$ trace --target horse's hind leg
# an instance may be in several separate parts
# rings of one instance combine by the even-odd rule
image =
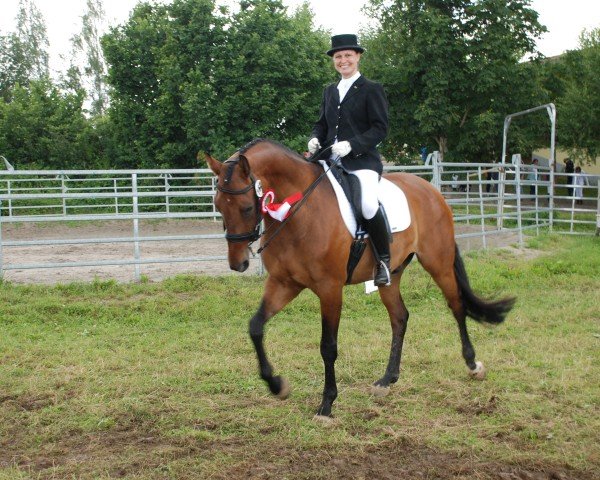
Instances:
[[[399,377],[401,356],[404,338],[406,332],[409,313],[403,301],[399,288],[400,281],[403,270],[410,260],[407,260],[399,270],[392,275],[391,284],[389,287],[379,289],[380,296],[388,312],[390,318],[392,333],[392,338],[389,358],[386,370],[383,377],[375,382],[372,390],[373,394],[380,396],[388,393],[390,384],[396,383]]]
[[[250,336],[254,345],[259,365],[260,375],[263,380],[267,383],[271,392],[279,398],[284,399],[289,395],[289,386],[286,380],[282,377],[273,375],[273,369],[267,358],[263,343],[264,335],[264,327],[267,321],[272,317],[299,294],[302,288],[294,284],[288,285],[278,282],[269,277],[266,282],[265,287],[265,294],[258,310],[249,322],[249,330]]]
[[[485,378],[485,371],[481,363],[475,361],[475,351],[469,337],[466,322],[467,315],[460,293],[453,265],[452,257],[446,254],[435,257],[436,261],[432,263],[420,256],[419,259],[422,265],[430,274],[442,291],[453,314],[457,322],[462,346],[462,355],[468,368],[470,373],[474,378],[481,379]]]

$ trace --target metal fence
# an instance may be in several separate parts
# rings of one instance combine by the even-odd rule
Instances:
[[[143,242],[173,242],[187,240],[205,240],[223,236],[213,234],[150,236],[141,236],[139,220],[191,219],[213,219],[218,215],[213,206],[215,187],[213,173],[205,169],[187,170],[58,171],[23,171],[1,172],[0,177],[0,274],[7,270],[16,270],[117,265],[134,265],[135,280],[141,279],[140,265],[154,263],[195,262],[226,259],[224,255],[213,255],[172,258],[142,258],[140,246]],[[119,237],[12,240],[6,240],[2,234],[4,225],[10,223],[34,222],[40,224],[63,222],[106,222],[113,220],[130,222],[132,235]],[[10,263],[10,247],[97,244],[128,243],[133,245],[131,257],[115,260],[80,261],[33,263]]]
[[[215,180],[209,169],[185,170],[55,171],[0,171],[0,275],[9,270],[122,265],[134,265],[134,280],[141,280],[140,266],[153,263],[220,261],[226,259],[225,251],[220,255],[181,256],[176,258],[143,258],[140,247],[145,242],[170,242],[223,238],[222,234],[195,234],[141,235],[140,220],[203,219],[218,220],[219,214],[214,210]],[[595,234],[600,226],[600,196],[597,183],[590,182],[588,176],[573,174],[558,174],[547,168],[504,164],[441,163],[434,153],[423,166],[386,166],[384,170],[411,172],[429,180],[442,192],[453,211],[458,239],[479,241],[483,248],[487,248],[495,237],[512,235],[520,245],[524,240],[523,235],[529,231],[537,233],[544,229],[573,234]],[[32,222],[38,225],[60,222],[107,222],[117,220],[130,224],[130,235],[115,237],[42,239],[36,238],[15,240],[4,238],[5,225]],[[126,243],[133,245],[129,258],[86,261],[11,263],[11,249],[15,247],[97,244],[113,244]]]

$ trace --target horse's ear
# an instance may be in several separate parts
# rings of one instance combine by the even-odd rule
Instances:
[[[242,154],[240,154],[238,158],[239,158],[239,162],[238,163],[241,169],[242,169],[242,173],[246,176],[249,177],[250,173],[250,166],[247,158]]]
[[[208,153],[204,153],[204,157],[207,164],[214,174],[218,176],[220,173],[222,165],[222,163],[215,159],[209,154]]]

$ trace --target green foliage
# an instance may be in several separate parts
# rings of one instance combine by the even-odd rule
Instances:
[[[86,10],[82,18],[82,30],[71,39],[74,49],[71,59],[71,68],[79,71],[78,61],[83,53],[84,58],[82,71],[80,75],[87,81],[87,95],[90,101],[90,112],[93,118],[104,114],[108,103],[108,97],[106,81],[106,68],[99,37],[99,30],[104,18],[103,0],[86,0]]]
[[[178,0],[167,6],[154,6],[143,4],[137,7],[126,25],[113,30],[103,40],[113,93],[110,117],[116,128],[120,165],[146,167],[189,167],[198,165],[195,158],[198,150],[210,151],[220,157],[226,157],[255,137],[263,136],[282,141],[293,148],[303,148],[310,123],[316,117],[321,90],[325,81],[324,60],[315,62],[314,58],[322,58],[327,40],[323,33],[314,33],[307,7],[290,17],[280,1],[262,0],[243,2],[239,12],[229,18],[216,10],[213,0]]]
[[[10,96],[10,90],[18,85],[26,85],[32,79],[39,79],[48,77],[48,42],[45,21],[41,13],[33,0],[20,0],[16,20],[16,31],[0,37],[0,97],[7,100]]]
[[[580,38],[580,49],[567,53],[561,61],[564,70],[564,94],[556,100],[560,118],[558,132],[560,144],[570,150],[573,157],[581,161],[595,162],[600,155],[600,92],[600,28],[587,32],[583,32]]]
[[[81,33],[73,40],[87,56],[83,72],[74,64],[56,81],[48,80],[45,24],[33,0],[21,0],[16,30],[0,37],[0,153],[19,168],[198,168],[197,151],[208,151],[222,160],[255,137],[269,137],[299,151],[306,149],[306,136],[317,116],[323,87],[337,77],[326,54],[330,35],[315,27],[307,4],[290,14],[280,0],[245,0],[232,12],[215,0],[183,0],[138,3],[127,22],[110,30],[98,46],[98,27],[102,18],[102,0],[88,0]],[[580,49],[556,59],[541,61],[535,56],[534,41],[544,31],[529,0],[371,0],[369,11],[378,26],[362,36],[361,43],[368,48],[361,63],[362,73],[384,84],[390,103],[390,134],[381,149],[389,161],[416,157],[422,148],[441,151],[449,161],[499,161],[505,115],[553,101],[558,107],[558,143],[582,161],[595,159],[600,153],[600,104],[600,52],[598,29],[582,34]],[[509,138],[509,152],[525,153],[548,143],[548,120],[544,111],[512,121]],[[104,78],[103,54],[110,69]],[[106,109],[107,83],[111,107]]]
[[[226,34],[226,39],[218,51],[212,72],[212,81],[208,82],[198,77],[187,86],[185,109],[189,136],[198,140],[200,147],[214,152],[221,157],[227,156],[253,138],[268,137],[279,141],[298,151],[305,149],[307,133],[318,114],[319,100],[330,70],[327,57],[322,53],[327,49],[328,37],[322,32],[313,32],[312,17],[306,5],[290,17],[280,1],[251,0],[240,3],[240,12],[234,15]]]
[[[523,56],[534,51],[534,41],[545,29],[538,22],[536,12],[529,8],[530,1],[514,1],[485,0],[479,1],[457,0],[444,2],[424,0],[417,1],[399,0],[388,2],[372,0],[372,14],[381,21],[381,29],[372,33],[366,44],[371,53],[365,60],[365,68],[386,85],[391,105],[391,132],[386,149],[389,157],[393,158],[398,146],[407,143],[413,152],[419,152],[421,145],[438,150],[443,154],[451,152],[455,159],[475,161],[499,160],[501,146],[501,134],[504,116],[537,104],[535,79],[531,77],[531,70],[519,63]]]
[[[90,122],[85,118],[82,108],[85,93],[81,90],[68,92],[62,91],[48,79],[30,81],[27,87],[15,86],[11,91],[12,96],[9,102],[0,102],[0,152],[10,152],[9,159],[15,168],[25,169],[48,168],[60,169],[97,168],[100,161],[97,147],[99,139]]]

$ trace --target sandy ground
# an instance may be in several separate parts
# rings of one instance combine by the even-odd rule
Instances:
[[[5,269],[9,266],[52,263],[106,261],[114,260],[129,261],[134,260],[134,243],[100,243],[96,244],[84,244],[16,246],[4,246],[2,253],[3,279],[15,283],[37,283],[48,284],[99,279],[114,279],[120,282],[135,281],[135,265],[125,265],[22,269]],[[224,238],[211,239],[180,240],[141,242],[140,247],[141,260],[158,259],[197,258],[219,256],[223,259],[164,263],[153,263],[140,265],[140,274],[152,281],[157,281],[178,274],[188,273],[217,275],[236,274],[229,269],[226,259],[227,247]],[[125,238],[133,236],[133,221],[96,221],[82,224],[47,223],[41,224],[32,223],[6,224],[2,226],[2,242],[60,239]],[[195,220],[176,220],[156,221],[140,221],[139,232],[140,237],[179,235],[222,234],[221,223],[217,221]],[[487,246],[515,246],[518,240],[516,234],[503,234],[488,237]],[[461,251],[482,248],[482,238],[471,238],[458,240]],[[260,265],[258,259],[253,259],[245,275],[252,275],[259,272]],[[479,227],[465,227],[458,228],[457,232],[468,231],[477,231]]]
[[[211,239],[177,240],[140,242],[140,256],[141,260],[164,259],[200,258],[219,256],[224,259],[144,264],[139,266],[140,274],[154,282],[178,274],[227,274],[231,272],[225,259],[227,248],[225,238]],[[2,254],[3,268],[13,265],[105,261],[134,261],[134,243],[123,243],[108,243],[22,246],[4,246]],[[10,241],[126,238],[133,238],[133,221],[108,221],[104,222],[92,222],[78,225],[25,223],[3,226],[2,237],[4,242]],[[15,283],[66,283],[76,281],[91,281],[95,279],[114,279],[121,282],[135,281],[135,265],[113,265],[109,266],[95,266],[4,270],[3,279]],[[168,220],[164,221],[140,221],[139,237],[183,235],[223,234],[221,222],[194,220]],[[257,274],[260,264],[255,258],[245,274]]]

